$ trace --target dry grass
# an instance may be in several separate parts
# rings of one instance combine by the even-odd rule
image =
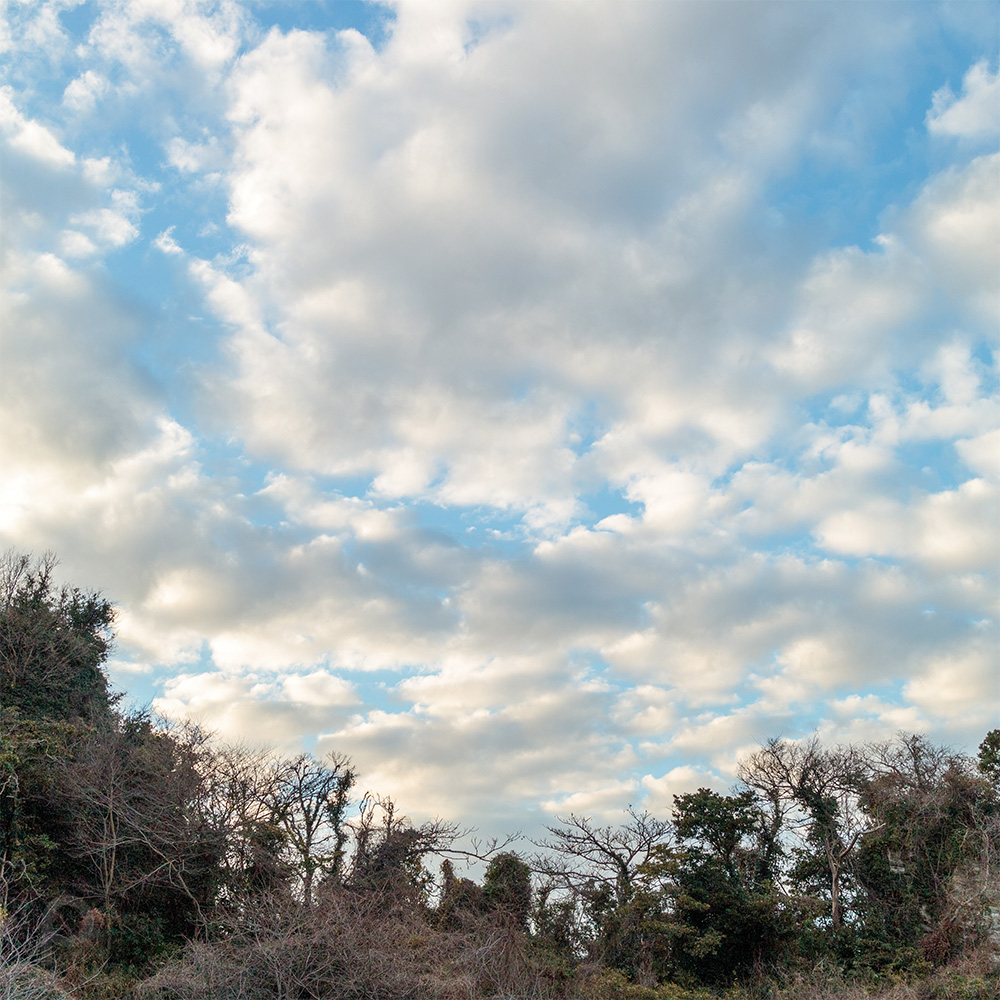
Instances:
[[[846,979],[835,967],[823,966],[728,989],[688,989],[670,983],[646,988],[630,982],[618,972],[585,965],[573,969],[542,950],[518,928],[498,926],[483,914],[464,913],[444,929],[422,908],[406,901],[390,904],[378,894],[337,889],[323,894],[311,910],[275,900],[240,915],[231,935],[214,943],[192,942],[179,957],[129,993],[125,988],[103,994],[90,989],[69,993],[0,991],[0,1000],[126,999],[147,1000],[489,1000],[1000,1000],[1000,974],[988,948],[918,980],[901,978],[875,986]]]

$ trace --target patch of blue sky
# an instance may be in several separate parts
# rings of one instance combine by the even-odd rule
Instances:
[[[370,500],[373,478],[371,474],[362,475],[317,475],[312,478],[312,483],[317,490],[323,494],[335,497],[360,498]],[[395,506],[396,502],[392,501],[378,506]]]
[[[160,394],[169,399],[172,415],[189,427],[194,419],[190,386],[185,376],[193,374],[198,367],[216,360],[219,356],[221,332],[212,319],[203,314],[203,300],[185,280],[178,280],[175,264],[163,260],[164,255],[144,240],[136,245],[109,253],[103,258],[103,266],[113,283],[119,305],[134,317],[139,331],[130,347],[129,355],[158,386]]]
[[[46,125],[59,118],[58,112],[54,115],[47,113],[50,109],[58,109],[66,86],[70,79],[62,65],[64,54],[56,45],[22,59],[5,59],[0,62],[0,79],[16,88],[18,107],[41,119]],[[36,16],[31,4],[4,4],[3,16],[6,25],[10,25],[9,34],[15,37],[19,34],[19,22],[23,16],[25,21]],[[74,29],[71,34],[73,41],[84,41],[86,30],[79,36]]]
[[[162,687],[163,675],[155,671],[147,673],[130,673],[116,671],[112,665],[111,685],[114,692],[122,695],[120,707],[127,711],[141,711],[149,707],[155,698],[162,695]]]
[[[823,137],[791,172],[774,176],[764,192],[764,201],[788,224],[796,226],[817,250],[825,246],[858,246],[871,251],[873,239],[885,229],[895,211],[911,202],[931,175],[949,165],[956,156],[955,145],[927,135],[926,118],[934,93],[946,83],[959,94],[963,75],[977,59],[993,54],[942,34],[933,48],[923,52],[919,64],[911,66],[905,81],[885,79],[880,89],[883,100],[873,105],[869,86],[861,87],[843,103],[832,120],[816,132]]]
[[[897,496],[902,500],[909,499],[914,488],[932,490],[953,489],[972,476],[950,439],[901,440],[892,447],[891,462],[881,475],[873,471],[872,478],[879,481],[883,491]],[[800,473],[812,476],[831,470],[836,465],[838,457],[836,452],[805,455],[799,442],[790,443],[784,448],[776,441],[769,451],[768,460],[778,469],[793,474]],[[866,413],[855,412],[852,420],[841,422],[815,419],[816,426],[827,427],[830,435],[846,441],[857,438],[863,443],[871,429]],[[742,461],[735,463],[713,482],[716,489],[726,488],[743,467]],[[830,414],[818,405],[813,418]]]
[[[597,651],[589,647],[571,647],[567,653],[567,661],[570,667],[577,672],[581,679],[590,680],[600,678],[616,688],[624,687],[613,680],[616,671]]]
[[[101,5],[92,2],[62,7],[58,12],[59,19],[66,31],[73,37],[81,40],[85,38],[101,12]]]
[[[460,614],[450,603],[453,580],[445,580],[428,575],[423,566],[412,563],[397,547],[354,539],[345,539],[342,548],[345,559],[363,568],[366,574],[376,577],[381,592],[397,596],[404,602],[398,613],[401,618],[410,618],[412,624],[417,625],[427,634],[438,633],[458,625]]]
[[[69,78],[57,72],[36,71],[27,76],[23,76],[23,67],[14,67],[3,72],[0,78],[6,83],[14,86],[17,91],[16,103],[21,111],[38,120],[47,127],[55,126],[57,136],[62,134],[59,105]],[[46,70],[54,68],[50,66]]]
[[[802,525],[766,531],[742,532],[739,536],[743,542],[752,546],[753,551],[761,555],[777,558],[794,557],[805,563],[815,563],[828,559],[830,555]],[[854,565],[863,560],[852,557],[844,557],[838,554],[836,560]]]
[[[168,385],[172,414],[182,424],[191,427],[197,418],[197,403],[192,394],[192,381],[203,367],[219,360],[222,343],[220,332],[211,320],[200,313],[198,300],[183,287],[174,286],[160,299],[158,311],[152,313],[152,303],[142,303],[151,313],[144,337],[135,350],[135,356],[148,366],[151,373],[163,377]],[[140,262],[127,269],[141,279],[148,270],[154,277],[157,268],[146,268]]]
[[[569,421],[567,429],[569,436],[568,445],[577,457],[584,457],[606,433],[610,422],[608,415],[601,411],[606,407],[598,400],[590,399],[583,403]]]
[[[584,523],[595,524],[607,517],[619,514],[624,514],[630,517],[637,517],[644,511],[644,504],[628,499],[621,490],[609,485],[604,485],[600,489],[584,492],[578,495],[578,499],[586,508],[586,514],[580,520]]]
[[[535,543],[533,533],[525,526],[525,510],[482,505],[453,506],[417,500],[408,503],[407,507],[416,517],[417,523],[423,530],[438,533],[462,546],[485,547],[500,552],[510,552]],[[640,515],[644,505],[627,499],[621,490],[609,485],[602,485],[598,488],[579,492],[575,497],[582,506],[571,524],[593,525],[604,518],[615,514]]]
[[[954,490],[969,479],[976,478],[976,473],[968,468],[951,442],[929,441],[910,441],[897,447],[895,453],[897,460],[914,474],[907,478],[910,487],[931,492]],[[901,492],[906,488],[901,482]]]
[[[413,704],[410,698],[403,695],[399,690],[400,683],[408,678],[428,673],[426,668],[404,665],[388,669],[366,670],[345,668],[334,666],[330,669],[336,674],[349,679],[354,686],[362,703],[364,712],[381,711],[388,713],[399,713],[409,710]]]
[[[163,695],[165,682],[181,673],[213,673],[216,669],[209,642],[203,640],[195,656],[182,662],[174,662],[168,665],[154,664],[151,670],[138,673],[112,672],[113,688],[122,692],[122,707],[128,710],[137,711],[148,709],[155,699]],[[141,656],[135,655],[126,644],[115,650],[116,658],[129,662],[142,662]]]
[[[228,226],[228,193],[224,186],[201,174],[187,175],[167,164],[167,154],[160,146],[162,159],[157,167],[157,180],[161,189],[142,196],[145,210],[143,231],[153,237],[169,229],[172,237],[184,251],[200,258],[210,260],[218,256],[231,257],[243,236]]]
[[[283,32],[287,33],[294,30],[326,32],[353,29],[364,35],[376,50],[381,49],[389,39],[396,16],[394,10],[386,4],[371,2],[367,0],[313,0],[309,3],[290,3],[285,0],[255,0],[248,8],[259,23],[277,27]]]
[[[978,366],[978,373],[981,379],[982,391],[992,393],[1000,392],[1000,345],[996,337],[996,329],[991,329],[988,336],[970,345],[970,355]]]
[[[239,251],[242,234],[233,232],[229,227],[226,217],[228,206],[221,197],[217,200],[213,197],[198,205],[185,206],[185,214],[171,218],[170,227],[174,230],[168,234],[187,253],[194,257],[214,263],[221,259],[232,277],[232,256]]]

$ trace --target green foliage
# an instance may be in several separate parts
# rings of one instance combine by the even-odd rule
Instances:
[[[685,845],[660,851],[658,864],[649,866],[649,873],[661,880],[669,914],[665,927],[669,943],[668,971],[682,981],[723,983],[773,960],[792,931],[771,877],[777,847],[770,842],[772,827],[750,791],[727,797],[703,788],[694,793],[675,797],[675,829]]]
[[[572,960],[582,949],[583,936],[579,923],[576,901],[573,896],[555,894],[554,887],[550,884],[544,884],[537,887],[531,913],[531,923],[534,929],[534,939],[552,953]]]
[[[978,752],[978,771],[993,783],[996,788],[1000,791],[1000,729],[993,729],[987,735],[980,745]]]
[[[860,807],[871,822],[857,853],[852,876],[859,888],[856,904],[856,961],[871,968],[886,969],[905,967],[915,953],[931,963],[941,963],[962,949],[971,914],[954,913],[951,890],[956,878],[976,867],[983,847],[989,848],[991,820],[997,809],[989,783],[977,774],[970,759],[931,744],[919,735],[900,736],[895,742],[871,746],[868,773],[861,784]]]
[[[486,903],[493,912],[504,921],[522,929],[526,929],[531,906],[531,872],[527,864],[516,853],[504,852],[492,857],[484,876],[483,891]]]
[[[488,906],[483,888],[470,879],[456,877],[452,862],[446,859],[441,864],[442,882],[440,898],[437,913],[439,925],[449,929],[460,929],[472,918],[476,919],[487,912]]]
[[[744,792],[736,796],[723,796],[702,787],[696,792],[675,797],[674,829],[682,840],[698,842],[706,855],[714,858],[730,872],[735,873],[734,858],[736,850],[745,838],[757,829],[760,823],[760,812],[752,792]]]
[[[28,718],[78,719],[99,723],[109,717],[115,699],[110,696],[103,665],[111,649],[114,607],[105,597],[75,588],[57,588],[53,580],[55,561],[51,556],[37,561],[8,552],[0,558],[0,709],[15,709]]]

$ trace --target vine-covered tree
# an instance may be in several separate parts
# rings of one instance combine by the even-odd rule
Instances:
[[[864,764],[854,747],[823,748],[818,737],[799,743],[774,739],[740,765],[740,779],[765,801],[785,803],[786,826],[801,839],[797,851],[799,863],[793,874],[799,883],[825,897],[833,929],[840,930],[844,921],[843,895],[845,878],[849,878],[852,855],[862,837],[881,822],[858,809],[858,798],[864,777]]]
[[[490,860],[484,876],[483,891],[486,905],[506,924],[526,931],[531,905],[532,892],[530,867],[514,852],[500,852]]]
[[[284,763],[272,788],[268,791],[267,802],[284,835],[289,861],[299,880],[301,895],[307,907],[312,906],[314,887],[321,879],[339,879],[343,874],[348,833],[346,813],[355,779],[355,771],[346,756],[333,753],[320,762],[306,753]]]
[[[883,961],[890,951],[894,964],[911,964],[919,958],[941,961],[962,946],[965,934],[973,933],[986,897],[975,890],[975,884],[989,881],[989,863],[981,867],[981,859],[996,851],[997,798],[989,781],[977,771],[973,760],[946,747],[935,746],[919,734],[900,734],[895,740],[864,746],[865,766],[859,806],[872,821],[854,864],[854,880],[862,891],[856,905],[865,961]],[[959,883],[972,879],[973,893],[959,891]]]

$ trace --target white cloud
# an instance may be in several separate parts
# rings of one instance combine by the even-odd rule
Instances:
[[[164,253],[174,255],[181,255],[185,252],[176,242],[173,237],[173,232],[175,227],[172,226],[158,234],[153,241],[153,246],[160,250]]]
[[[61,11],[74,0],[38,0],[35,4],[15,1],[4,5],[3,16],[0,20],[0,52],[15,50],[26,51],[33,54],[38,51],[43,51],[50,60],[62,54],[69,40],[59,17]]]
[[[1000,704],[1000,677],[998,673],[998,638],[994,629],[983,629],[981,634],[968,643],[928,659],[922,670],[907,683],[904,690],[905,696],[931,719],[948,719],[953,724],[961,720],[984,730],[995,723],[997,709]]]
[[[969,137],[996,135],[1000,130],[1000,74],[990,72],[987,62],[983,60],[971,67],[964,76],[961,96],[957,98],[947,85],[934,93],[931,108],[925,117],[929,131],[942,135]]]
[[[965,167],[945,171],[930,181],[917,199],[903,222],[904,230],[933,271],[943,291],[950,294],[964,311],[995,325],[1000,317],[1000,154],[978,156]]]
[[[126,215],[112,209],[99,209],[70,216],[70,220],[72,224],[89,228],[97,239],[106,246],[120,247],[134,240],[138,235],[138,227]]]
[[[861,373],[882,374],[891,356],[889,338],[915,315],[922,298],[919,287],[920,265],[891,238],[884,237],[878,250],[866,254],[854,247],[836,251],[816,263],[800,290],[801,308],[785,343],[780,345],[774,356],[775,366],[812,390],[838,384]]]
[[[184,173],[195,173],[218,169],[226,165],[228,156],[216,137],[212,136],[203,142],[191,142],[180,136],[175,136],[165,145],[169,163]]]
[[[646,794],[645,805],[654,815],[661,817],[671,816],[674,809],[674,797],[696,791],[700,788],[708,788],[721,794],[726,794],[729,785],[715,774],[689,765],[682,765],[672,769],[660,777],[645,776],[642,780],[642,787]]]
[[[254,676],[236,677],[212,673],[179,674],[167,682],[164,696],[154,699],[153,709],[169,717],[192,718],[230,742],[247,742],[293,752],[300,747],[300,736],[304,725],[315,731],[344,716],[355,699],[349,684],[331,675],[289,676],[282,684],[257,680]]]
[[[83,74],[71,81],[65,89],[63,96],[63,103],[72,110],[78,112],[89,112],[93,110],[98,100],[108,91],[109,85],[108,80],[101,74],[93,70],[86,70]]]
[[[90,29],[88,42],[106,61],[122,64],[139,87],[148,87],[177,55],[177,49],[202,75],[217,72],[234,57],[245,29],[246,16],[240,5],[230,0],[138,0],[131,4],[105,6]]]
[[[98,253],[98,248],[88,236],[75,230],[64,230],[60,239],[60,252],[63,257],[74,258],[84,258],[92,256]]]
[[[0,128],[7,137],[10,147],[50,166],[65,168],[75,163],[75,156],[71,151],[61,144],[52,131],[37,121],[25,117],[16,107],[13,100],[13,91],[8,87],[1,87],[0,92]]]
[[[5,186],[6,299],[0,532],[13,543],[62,553],[70,579],[104,589],[122,604],[119,634],[135,668],[163,687],[161,710],[197,716],[234,739],[251,732],[296,749],[303,733],[355,756],[366,781],[414,812],[545,819],[571,809],[607,816],[639,799],[665,811],[676,792],[732,781],[736,757],[767,736],[810,729],[873,736],[907,725],[976,736],[996,589],[997,373],[987,360],[997,309],[996,159],[965,143],[937,144],[942,170],[879,204],[871,157],[937,15],[923,12],[905,31],[889,8],[734,8],[726,25],[699,5],[495,6],[403,4],[379,49],[357,32],[266,31],[245,5],[185,0],[103,5],[72,59],[63,45],[55,99],[9,87],[0,115],[13,169]],[[929,129],[970,132],[996,77],[975,67],[959,100],[938,96]],[[825,205],[848,166],[859,204]],[[152,254],[137,235],[147,209],[156,226]],[[146,141],[166,159],[137,167]],[[877,241],[846,245],[877,224]]]
[[[906,505],[887,499],[872,500],[855,509],[832,515],[818,525],[816,533],[820,543],[831,551],[852,555],[892,556],[919,560],[943,569],[968,569],[988,571],[997,565],[1000,554],[1000,530],[996,516],[1000,494],[995,486],[980,479],[971,479],[956,489],[928,495]]]
[[[956,447],[966,465],[973,471],[987,478],[1000,479],[1000,429],[994,429],[976,437],[956,442]]]

